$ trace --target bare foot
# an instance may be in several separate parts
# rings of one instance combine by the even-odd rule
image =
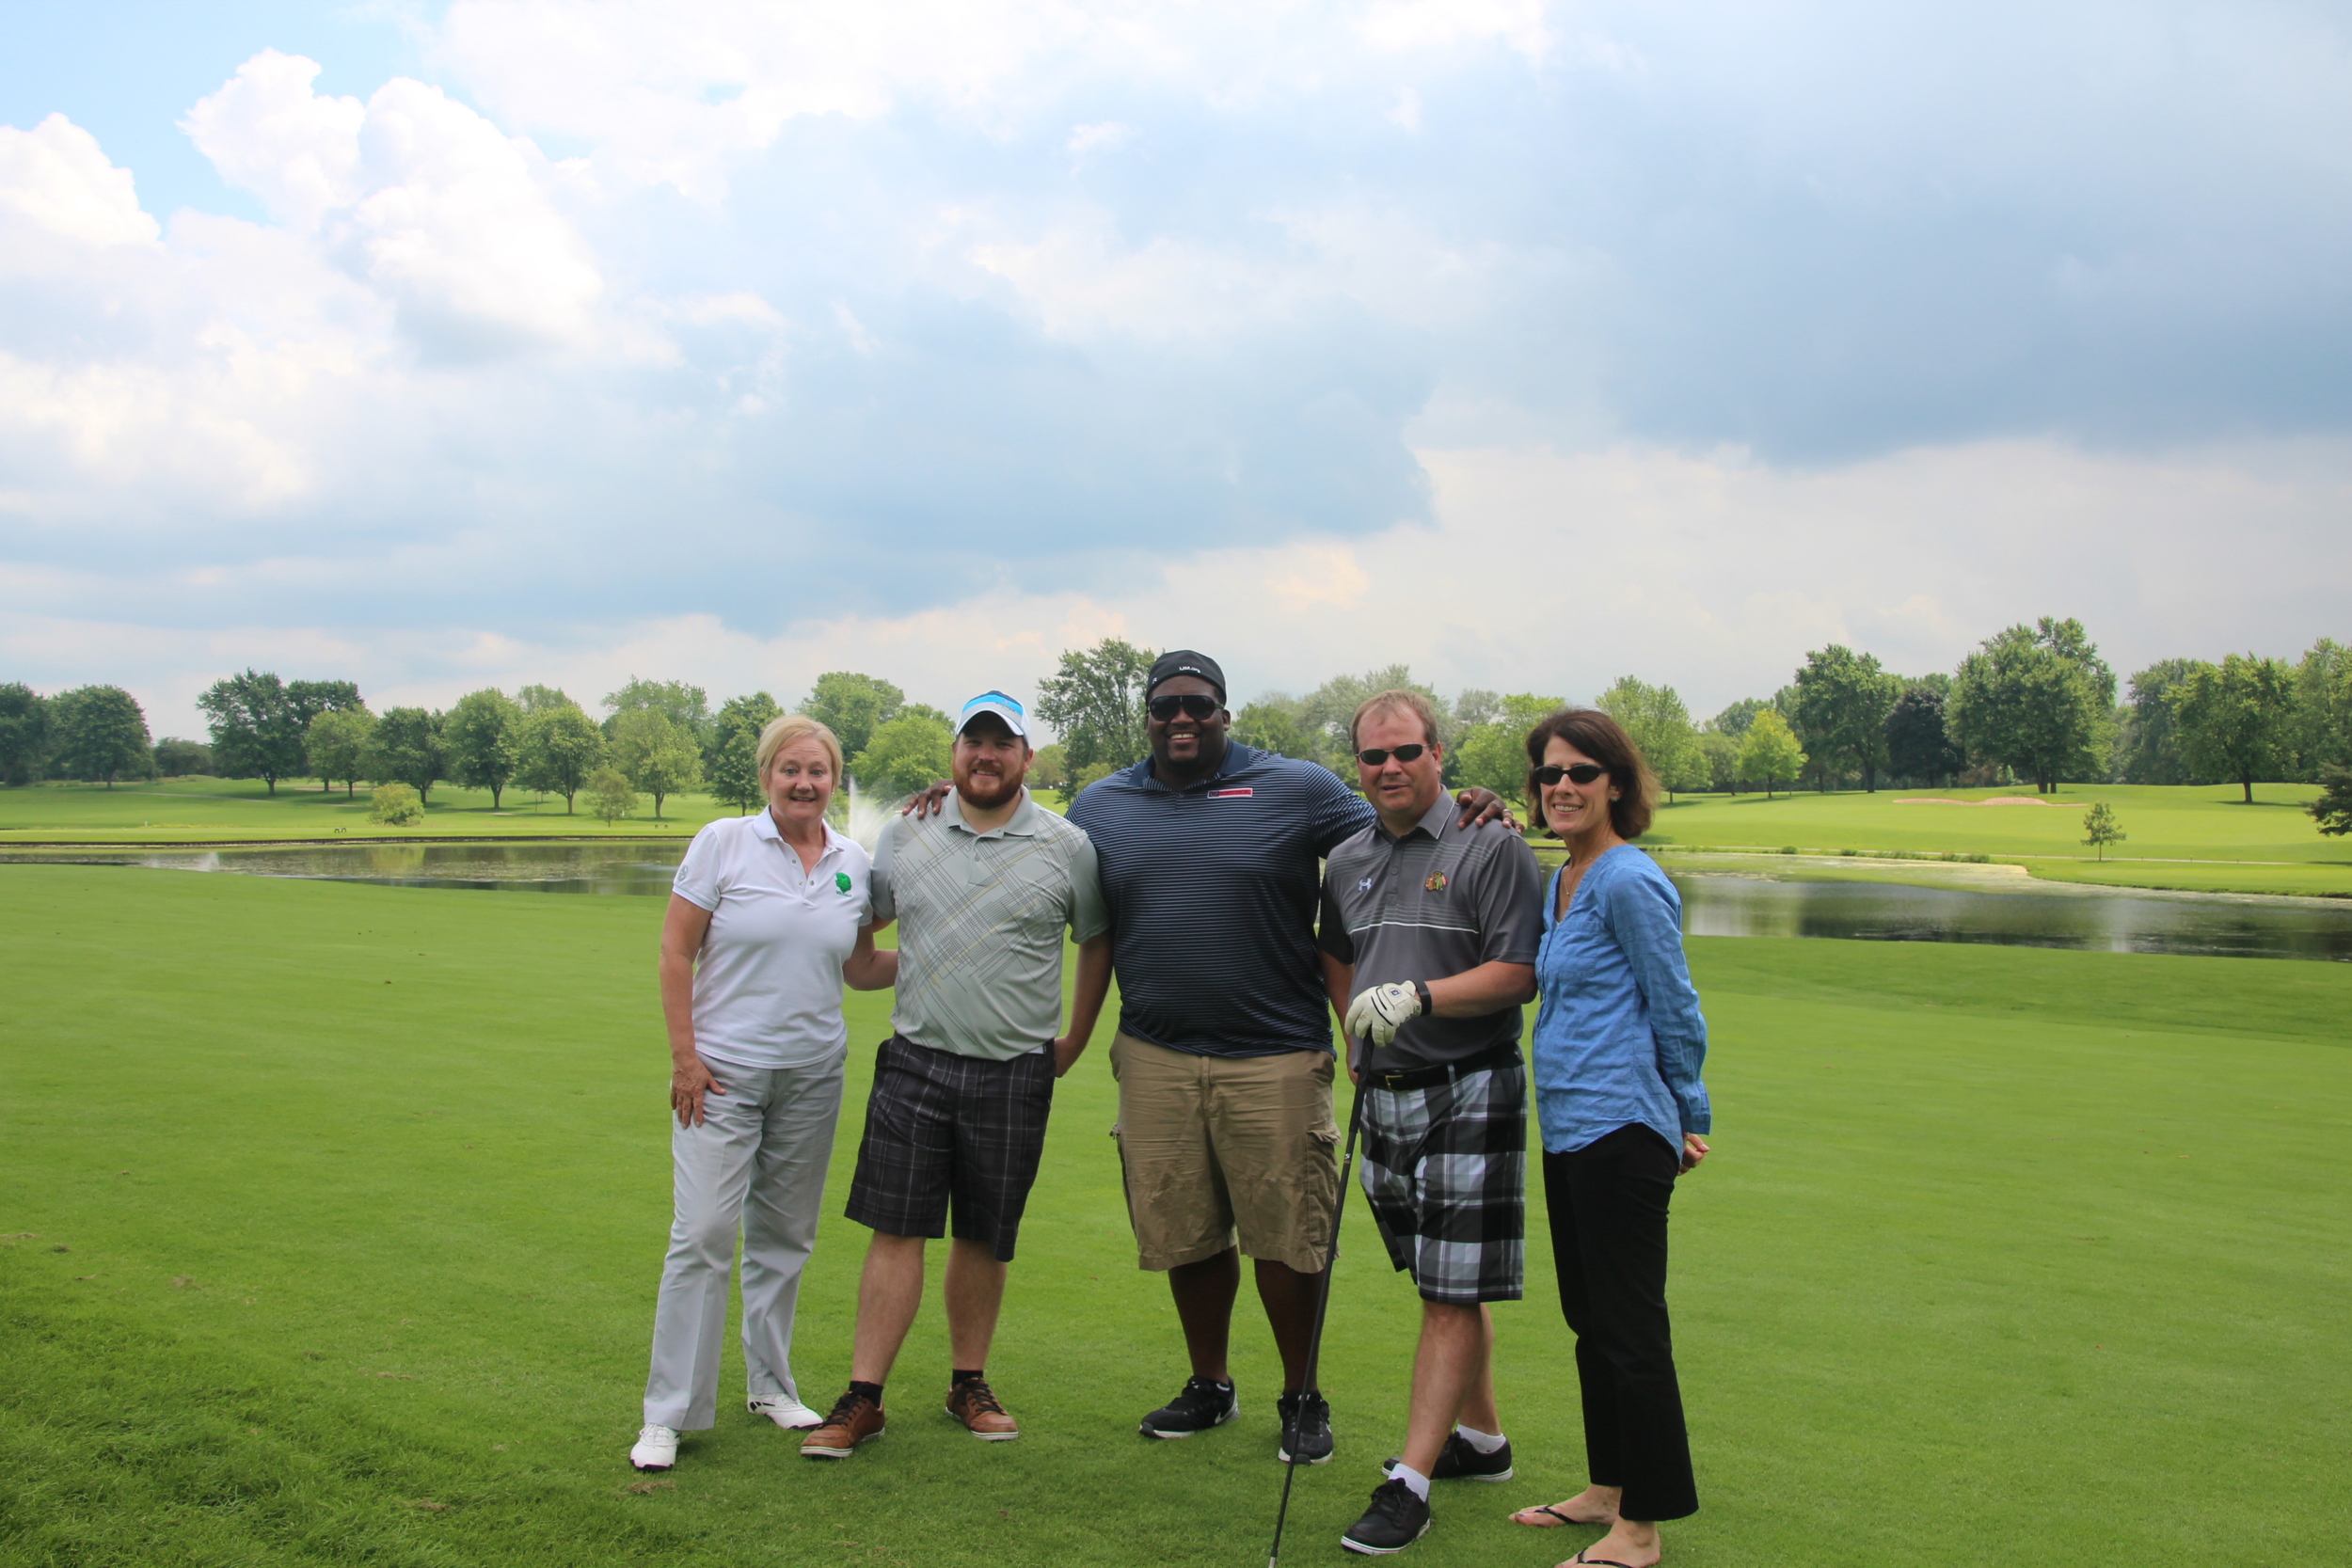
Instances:
[[[1621,1490],[1613,1487],[1590,1486],[1582,1493],[1556,1504],[1521,1510],[1511,1516],[1514,1523],[1534,1528],[1553,1528],[1565,1524],[1595,1526],[1613,1525],[1617,1520],[1616,1508]]]
[[[1617,1519],[1607,1534],[1558,1568],[1571,1568],[1582,1564],[1614,1563],[1621,1568],[1654,1568],[1661,1560],[1661,1551],[1659,1533],[1654,1524],[1645,1524]]]

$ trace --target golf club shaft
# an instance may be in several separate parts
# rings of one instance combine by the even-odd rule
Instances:
[[[1333,1220],[1333,1228],[1318,1288],[1315,1312],[1301,1384],[1302,1418],[1306,1394],[1315,1388],[1320,1349],[1339,1247],[1339,1233],[1361,1122],[1364,1098],[1359,1086],[1351,1096],[1351,1109]],[[1289,1499],[1298,1463],[1297,1453],[1293,1451],[1285,1467],[1285,1477],[1267,1568],[1277,1568]],[[1366,1041],[1365,1059],[1369,1060],[1370,1041]]]

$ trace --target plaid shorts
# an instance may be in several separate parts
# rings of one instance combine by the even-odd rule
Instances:
[[[1445,1083],[1400,1090],[1365,1085],[1361,1181],[1395,1269],[1409,1270],[1423,1300],[1460,1305],[1520,1299],[1523,1282],[1526,1139],[1526,1088],[1522,1066],[1516,1062],[1460,1073]]]
[[[981,1059],[929,1049],[894,1035],[880,1046],[846,1217],[886,1234],[935,1238],[944,1235],[952,1207],[954,1238],[987,1243],[999,1261],[1010,1261],[1027,1196],[1038,1173],[1054,1088],[1054,1057],[1050,1050],[1004,1060]]]

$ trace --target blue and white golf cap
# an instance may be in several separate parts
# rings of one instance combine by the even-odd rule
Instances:
[[[1024,709],[1020,703],[1003,692],[992,689],[973,698],[964,705],[958,721],[957,734],[961,735],[978,715],[994,714],[1009,728],[1011,734],[1025,740],[1028,736]]]

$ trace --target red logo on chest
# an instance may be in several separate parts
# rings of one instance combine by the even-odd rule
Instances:
[[[1236,787],[1212,790],[1207,792],[1208,798],[1216,799],[1224,798],[1248,798],[1253,796],[1254,790],[1250,787]]]

